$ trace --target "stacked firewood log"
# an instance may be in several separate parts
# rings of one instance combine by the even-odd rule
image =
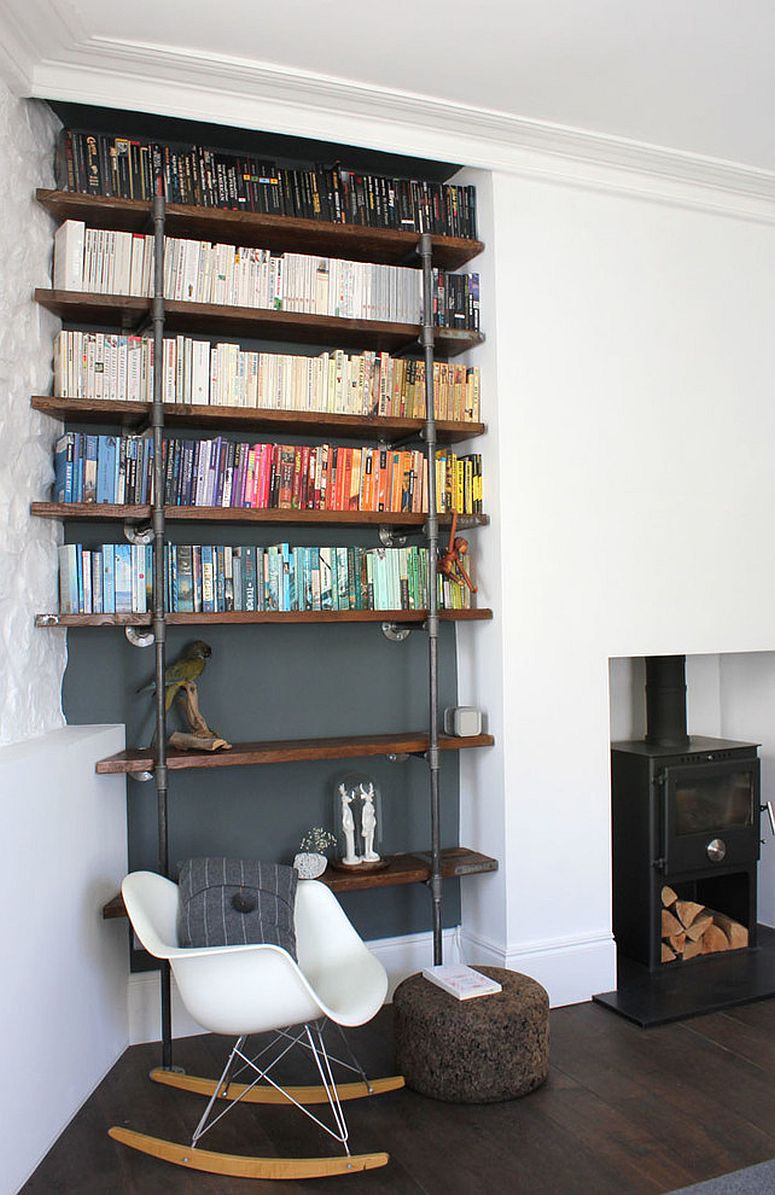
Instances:
[[[725,915],[693,901],[679,899],[677,894],[670,886],[664,886],[662,892],[661,961],[665,963],[680,960],[689,960],[697,956],[747,947],[749,940],[748,929],[740,923]]]

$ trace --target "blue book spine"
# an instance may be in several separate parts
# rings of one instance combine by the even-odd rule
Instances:
[[[105,613],[114,613],[116,609],[115,600],[114,546],[110,544],[102,544],[102,551],[103,583],[102,589],[103,599],[103,609]]]
[[[215,594],[216,610],[221,612],[226,610],[226,592],[225,594],[226,576],[225,551],[223,545],[218,545],[215,550]]]
[[[267,603],[266,584],[266,549],[259,546],[254,549],[255,569],[255,575],[256,609],[260,611],[268,609]]]
[[[176,550],[176,593],[177,609],[182,612],[194,612],[195,608],[194,597],[194,583],[193,550],[192,545],[177,545]]]
[[[348,551],[346,547],[338,547],[335,552],[336,558],[336,569],[337,587],[336,608],[343,611],[350,609],[349,592],[350,588],[349,579],[349,566]]]
[[[243,560],[240,548],[235,548],[233,556],[233,574],[234,596],[234,610],[239,611],[244,610],[244,597],[242,571]]]
[[[99,504],[104,504],[109,500],[106,496],[108,489],[106,468],[107,464],[106,437],[98,437],[97,475],[95,501]]]
[[[311,548],[304,548],[304,564],[303,593],[304,609],[310,612],[314,608],[312,583],[313,559],[317,549]]]
[[[280,576],[278,562],[279,550],[277,546],[271,546],[266,549],[267,567],[266,598],[266,610],[271,611],[277,611],[280,607]]]
[[[256,548],[247,545],[243,550],[244,566],[243,570],[244,584],[244,610],[249,611],[255,611],[259,608],[257,601]]]
[[[281,571],[282,593],[282,610],[289,611],[293,609],[292,602],[292,590],[290,564],[291,557],[289,544],[283,543],[281,546]]]
[[[132,612],[132,571],[131,544],[114,544],[115,570],[115,604],[117,613]]]
[[[83,470],[84,436],[80,433],[74,433],[74,462],[73,485],[73,493],[72,502],[79,503],[83,501]]]
[[[320,572],[321,602],[321,610],[328,610],[332,609],[332,586],[331,565],[332,549],[328,547],[319,548]]]
[[[83,550],[81,545],[75,545],[75,554],[77,585],[76,612],[85,613],[83,571]]]
[[[202,545],[201,551],[202,561],[202,612],[215,612],[214,562],[213,546],[209,545]]]
[[[102,554],[100,550],[93,550],[91,554],[92,568],[92,608],[94,613],[103,613],[103,608],[102,588],[103,586],[103,571]]]
[[[165,598],[167,610],[173,612],[180,610],[177,565],[177,544],[167,544],[164,551],[165,565]]]
[[[292,552],[293,580],[293,610],[304,611],[304,572],[305,550],[303,547],[293,547]]]
[[[192,545],[192,572],[193,582],[192,586],[193,606],[193,611],[197,613],[202,611],[202,570],[201,545]]]
[[[106,457],[105,468],[105,496],[103,501],[110,504],[116,502],[117,464],[118,452],[116,436],[101,437],[101,448],[104,452]]]
[[[89,434],[85,438],[84,468],[83,483],[83,501],[89,503],[96,502],[96,488],[98,461],[98,436]]]
[[[147,613],[147,605],[146,556],[146,545],[140,544],[131,545],[132,551],[133,597],[133,609],[139,613]]]

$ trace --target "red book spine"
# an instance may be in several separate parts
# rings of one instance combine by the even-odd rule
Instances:
[[[338,509],[342,510],[346,510],[350,509],[350,497],[351,481],[353,462],[353,454],[354,450],[351,448],[344,449],[345,455],[345,465],[342,477],[342,482],[339,493],[339,504]]]
[[[328,486],[327,493],[327,502],[326,509],[331,510],[335,510],[339,509],[336,503],[338,476],[340,465],[341,449],[337,447],[330,449]]]
[[[297,445],[294,450],[292,483],[291,486],[291,499],[290,504],[291,508],[297,510],[302,508],[302,474],[303,448]]]

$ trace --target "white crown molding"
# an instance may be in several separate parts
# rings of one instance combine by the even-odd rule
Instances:
[[[119,107],[402,152],[408,156],[434,157],[485,169],[508,172],[769,223],[775,221],[775,173],[720,160],[561,125],[529,120],[506,113],[318,73],[218,54],[210,54],[138,40],[86,35],[74,10],[48,0],[27,0],[22,23],[17,0],[17,34],[39,46],[37,60],[31,65],[27,51],[23,73],[30,78],[26,93],[41,98]],[[0,32],[13,23],[8,8],[0,20]]]
[[[80,42],[70,62],[41,62],[34,71],[34,95],[162,111],[169,114],[371,146],[419,156],[441,157],[473,166],[518,173],[696,207],[766,222],[775,221],[775,174],[727,162],[568,127],[527,120],[512,115],[315,73],[221,55],[207,55],[136,41],[93,37]]]

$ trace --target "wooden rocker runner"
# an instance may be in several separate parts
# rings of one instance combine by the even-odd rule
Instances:
[[[177,946],[178,885],[152,872],[136,872],[124,880],[121,893],[136,936],[153,956],[169,960],[183,1002],[196,1021],[210,1032],[238,1037],[218,1081],[156,1068],[149,1076],[158,1083],[210,1097],[189,1144],[175,1143],[114,1125],[109,1136],[135,1149],[184,1168],[237,1177],[264,1179],[298,1179],[349,1174],[386,1165],[388,1153],[350,1154],[343,1102],[399,1089],[405,1083],[401,1075],[369,1081],[349,1049],[342,1029],[364,1024],[378,1012],[388,991],[385,970],[361,941],[329,888],[315,881],[299,882],[294,909],[298,963],[281,947],[268,944],[187,948]],[[198,1148],[202,1136],[238,1103],[292,1104],[345,1148],[343,1156],[286,1158],[233,1155]],[[271,1073],[294,1046],[304,1048],[313,1058],[321,1084],[283,1088]],[[324,1035],[329,1023],[338,1028],[351,1062],[330,1054]],[[252,1058],[244,1050],[248,1035],[275,1031],[275,1039]],[[332,1063],[360,1076],[358,1081],[335,1083]],[[327,1124],[306,1106],[328,1103],[333,1125]],[[215,1112],[219,1100],[227,1104]],[[247,1074],[248,1082],[237,1081]]]

